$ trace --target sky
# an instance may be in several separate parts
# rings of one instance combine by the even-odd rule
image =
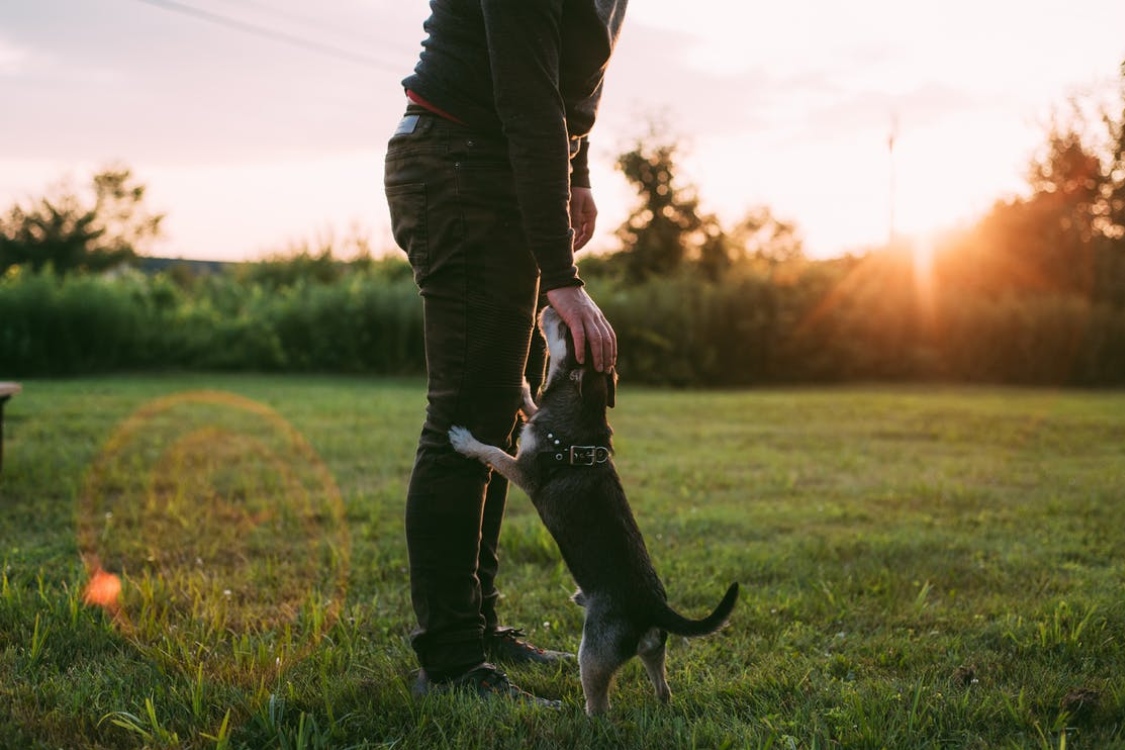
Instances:
[[[1028,161],[1045,141],[1046,123],[1067,98],[1113,85],[1125,56],[1125,3],[1120,0],[947,0],[941,4],[894,0],[773,0],[633,0],[607,79],[600,118],[592,136],[592,177],[601,215],[592,251],[617,249],[613,231],[627,216],[635,197],[612,163],[658,120],[680,145],[678,182],[695,188],[704,209],[731,223],[759,204],[798,226],[810,256],[827,257],[885,242],[892,222],[899,233],[916,234],[972,223],[998,199],[1023,192]],[[0,210],[44,194],[63,181],[79,187],[101,168],[125,164],[146,187],[148,208],[166,214],[164,239],[152,251],[168,257],[241,260],[356,233],[370,237],[375,251],[393,250],[381,181],[384,147],[405,106],[400,82],[415,64],[428,7],[422,0],[333,0],[316,4],[293,0],[6,0],[0,4]]]

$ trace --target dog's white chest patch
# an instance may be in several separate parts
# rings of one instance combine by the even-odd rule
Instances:
[[[529,454],[536,452],[538,449],[538,440],[535,432],[529,424],[525,425],[520,434],[519,448],[518,453],[522,455],[526,453]]]

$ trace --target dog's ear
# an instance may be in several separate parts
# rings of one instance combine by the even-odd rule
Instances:
[[[613,368],[603,373],[599,373],[588,367],[573,371],[572,376],[577,387],[579,395],[586,408],[597,410],[603,410],[608,407],[612,409],[615,405],[616,382],[617,378],[616,372]]]

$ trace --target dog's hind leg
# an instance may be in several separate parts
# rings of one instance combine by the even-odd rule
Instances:
[[[587,631],[583,636],[578,655],[580,670],[580,676],[586,703],[586,713],[591,716],[602,714],[610,710],[609,691],[615,674],[621,663],[612,645],[597,640]]]
[[[665,662],[667,633],[657,628],[652,628],[642,637],[638,647],[638,654],[654,686],[657,697],[663,703],[669,703],[671,694],[666,677]]]
[[[586,616],[583,628],[583,635],[578,654],[581,680],[586,701],[586,712],[592,716],[604,713],[610,708],[609,693],[616,672],[632,654],[620,641],[627,636],[619,624],[606,615],[604,603],[595,596],[585,599]]]

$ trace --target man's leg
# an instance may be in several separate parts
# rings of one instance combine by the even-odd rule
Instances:
[[[502,663],[527,663],[550,664],[574,658],[572,654],[539,648],[520,639],[524,634],[519,629],[500,626],[497,610],[499,595],[495,582],[499,566],[499,539],[508,486],[507,479],[494,472],[487,491],[483,518],[478,571],[482,594],[482,612],[485,622],[485,653],[490,660]],[[533,335],[525,375],[533,394],[537,393],[543,379],[546,359],[546,345],[537,330]],[[516,442],[521,424],[513,434],[512,444]]]
[[[499,541],[509,482],[505,478],[494,472],[487,491],[481,533],[481,544],[478,569],[482,593],[482,613],[485,618],[486,632],[495,631],[499,624],[496,606],[500,595],[495,583],[499,567]],[[542,380],[546,356],[545,345],[541,335],[536,330],[532,337],[525,373],[534,397]],[[511,443],[516,444],[522,420],[513,433]]]
[[[439,148],[430,149],[419,139],[388,150],[387,186],[398,243],[407,249],[424,302],[428,372],[428,405],[407,497],[406,520],[412,599],[419,626],[412,641],[424,670],[435,680],[451,677],[484,660],[482,594],[478,571],[489,469],[456,453],[448,441],[448,429],[455,424],[465,425],[482,441],[505,446],[513,429],[532,329],[538,280],[537,267],[524,242],[504,143],[484,139],[441,121],[422,116]]]

